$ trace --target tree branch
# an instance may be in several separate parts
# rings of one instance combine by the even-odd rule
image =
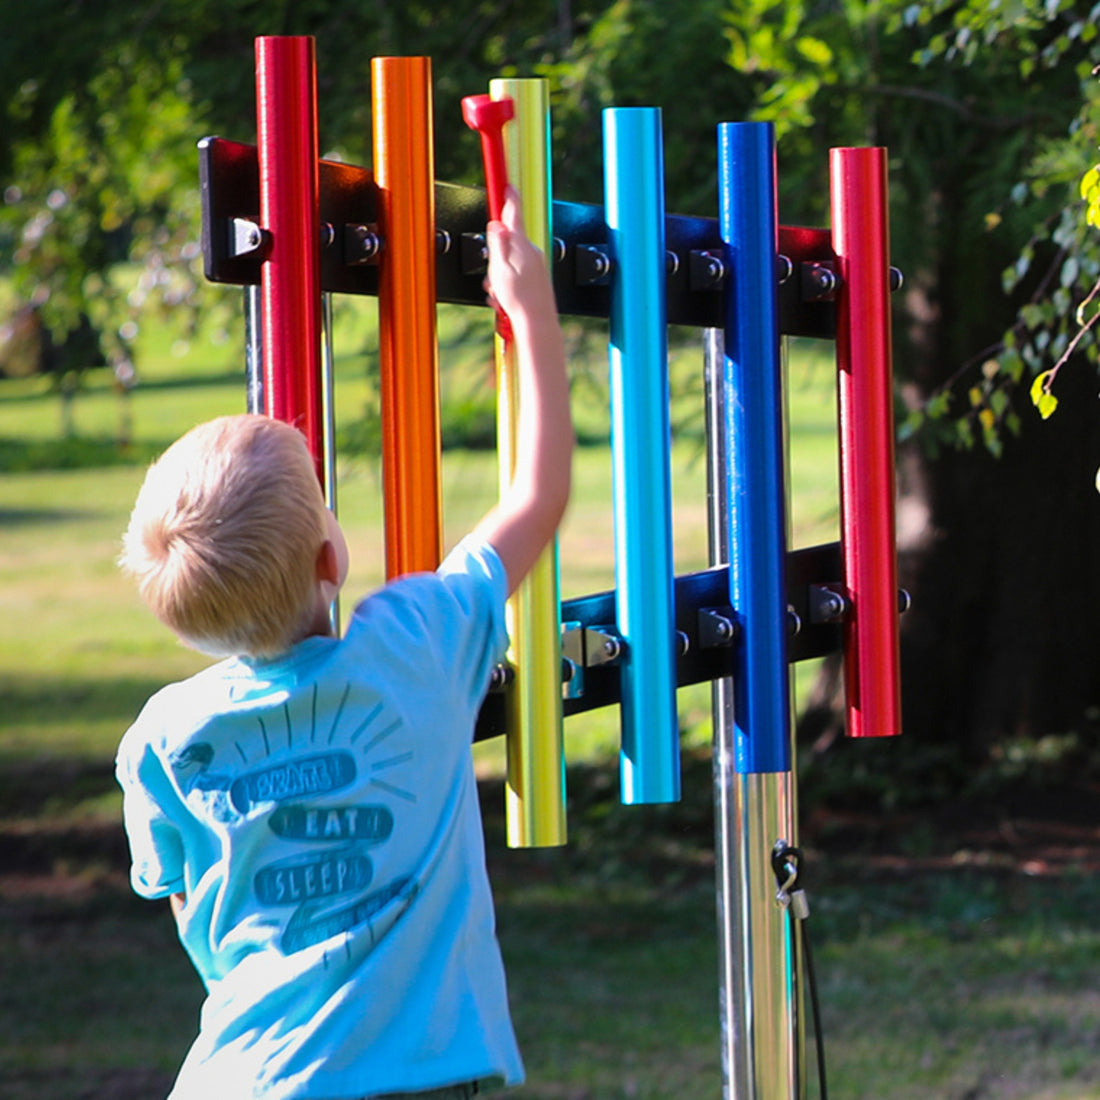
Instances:
[[[929,102],[948,109],[967,121],[989,129],[1002,130],[1018,128],[1027,116],[1018,115],[998,117],[992,117],[971,107],[963,101],[934,90],[915,87],[884,84],[867,86],[866,92],[886,97],[906,98]]]

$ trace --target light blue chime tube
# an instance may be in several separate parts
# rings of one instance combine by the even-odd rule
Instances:
[[[620,759],[621,797],[625,804],[674,802],[680,798],[679,738],[676,705],[676,646],[671,501],[669,395],[665,293],[666,265],[663,156],[660,110],[655,108],[614,108],[603,111],[605,208],[613,263],[610,290],[610,381],[617,627],[625,644],[621,661],[622,750]]]

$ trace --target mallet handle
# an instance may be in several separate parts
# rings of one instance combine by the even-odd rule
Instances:
[[[486,94],[463,97],[462,103],[463,117],[469,127],[479,134],[486,178],[486,194],[489,219],[497,222],[501,218],[508,181],[508,176],[503,137],[503,125],[514,117],[514,102],[509,98],[494,99]],[[508,343],[513,336],[510,323],[505,313],[497,311],[497,332]]]

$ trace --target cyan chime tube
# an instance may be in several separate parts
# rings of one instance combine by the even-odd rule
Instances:
[[[566,842],[565,784],[562,721],[562,684],[557,540],[553,541],[507,603],[511,647],[508,655],[516,673],[507,691],[507,838],[512,847],[560,846]],[[512,98],[515,118],[503,128],[508,177],[520,192],[523,221],[530,238],[548,258],[552,255],[549,112],[548,83],[539,77],[491,80],[489,92],[494,99]],[[520,395],[517,390],[514,342],[504,340],[498,332],[495,343],[498,378],[498,447],[501,484],[510,482],[515,463]]]
[[[256,38],[257,149],[260,187],[260,222],[271,238],[271,249],[261,268],[263,375],[264,412],[301,428],[313,455],[319,479],[324,484],[323,419],[321,392],[321,310],[319,172],[316,68],[313,38],[306,36],[272,36]]]
[[[895,508],[894,436],[891,352],[890,282],[886,148],[832,148],[830,158],[833,247],[839,276],[836,347],[838,374],[842,548],[846,588],[851,606],[844,627],[847,734],[854,737],[898,735],[901,731]]]
[[[620,664],[622,733],[620,768],[622,802],[629,804],[673,802],[680,798],[680,763],[677,713],[668,367],[665,293],[666,267],[663,153],[661,113],[657,108],[610,108],[603,112],[605,212],[613,261],[610,289],[610,391],[617,628],[625,644]]]
[[[785,456],[782,377],[780,360],[776,269],[778,249],[774,131],[768,123],[724,123],[719,130],[720,231],[726,247],[729,270],[725,327],[725,349],[730,448],[728,477],[731,539],[730,596],[741,630],[735,668],[735,708],[737,727],[736,769],[743,774],[790,771],[790,708],[787,651]]]

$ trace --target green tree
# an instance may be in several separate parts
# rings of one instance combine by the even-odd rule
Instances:
[[[557,193],[598,202],[601,189],[599,108],[613,103],[667,102],[670,171],[669,192],[688,210],[705,194],[714,169],[713,125],[706,135],[699,122],[724,100],[734,117],[749,104],[744,82],[725,63],[723,41],[713,33],[724,0],[664,8],[645,0],[539,0],[523,4],[459,0],[442,9],[430,2],[352,5],[334,0],[273,4],[259,12],[250,0],[166,0],[141,11],[118,0],[100,0],[92,21],[77,0],[42,0],[29,19],[10,15],[0,51],[0,176],[7,200],[0,214],[0,265],[10,266],[19,295],[36,306],[52,346],[70,351],[63,374],[71,380],[92,361],[72,335],[92,326],[113,365],[126,369],[143,313],[152,308],[199,310],[203,301],[194,245],[199,233],[195,142],[209,132],[247,141],[255,135],[253,40],[259,34],[311,34],[317,43],[322,152],[370,164],[370,58],[378,54],[423,54],[433,58],[437,173],[443,180],[478,182],[481,162],[458,111],[462,95],[482,90],[494,74],[546,74],[553,88]],[[122,265],[139,268],[136,288],[120,280]],[[15,2],[0,0],[0,15]]]
[[[16,242],[12,257],[16,289],[37,306],[56,341],[77,330],[85,317],[104,335],[111,362],[126,361],[143,312],[154,301],[174,307],[194,294],[194,273],[186,261],[193,259],[198,189],[180,184],[193,170],[189,91],[178,61],[137,56],[123,47],[111,67],[93,76],[80,96],[70,93],[56,102],[37,140],[20,143],[13,151],[12,182],[7,186],[5,220]],[[136,287],[126,286],[112,276],[112,269],[124,261],[142,266]],[[28,82],[13,107],[28,114],[34,110],[38,87]]]
[[[814,6],[751,0],[730,7],[732,53],[758,75],[757,117],[773,118],[786,134],[780,149],[788,204],[814,212],[828,186],[820,173],[826,146],[853,143],[883,144],[890,149],[893,253],[907,280],[895,304],[895,350],[901,431],[899,532],[903,580],[916,599],[903,624],[903,680],[907,726],[918,739],[947,745],[969,759],[983,759],[1004,737],[1082,728],[1099,700],[1088,622],[1100,608],[1100,587],[1093,564],[1100,541],[1100,504],[1092,488],[1100,442],[1089,371],[1062,376],[1057,429],[1041,421],[1028,395],[1033,381],[1065,349],[1078,305],[1097,276],[1095,244],[1086,239],[1077,183],[1095,156],[1097,121],[1095,12],[1069,3],[846,2]],[[836,724],[831,680],[826,679],[807,727]]]

